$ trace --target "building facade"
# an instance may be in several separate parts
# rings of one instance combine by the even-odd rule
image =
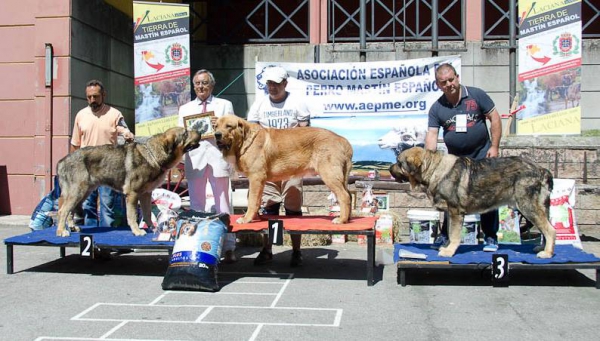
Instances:
[[[509,1],[491,0],[474,1],[400,0],[301,0],[197,1],[167,1],[190,4],[191,9],[192,71],[201,68],[213,70],[218,82],[215,92],[232,101],[237,114],[243,117],[254,99],[254,65],[255,61],[316,62],[324,63],[397,60],[455,54],[462,56],[462,82],[487,89],[503,114],[510,108],[509,66],[514,47],[509,46]],[[3,0],[0,6],[0,41],[5,50],[0,56],[0,69],[4,76],[0,82],[0,190],[0,214],[30,214],[41,198],[49,192],[57,161],[67,154],[74,115],[85,106],[85,83],[92,78],[103,81],[108,91],[108,103],[123,112],[130,127],[134,126],[134,99],[131,1],[105,0]],[[600,67],[600,7],[593,0],[583,0],[582,129],[600,129],[600,116],[595,109],[600,88],[600,81],[596,76]]]

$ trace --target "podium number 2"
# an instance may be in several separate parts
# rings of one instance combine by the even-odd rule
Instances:
[[[85,257],[89,257],[93,258],[93,236],[91,235],[80,235],[80,256]]]

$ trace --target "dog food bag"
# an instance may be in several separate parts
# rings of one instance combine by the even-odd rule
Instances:
[[[214,292],[220,290],[217,279],[218,267],[224,235],[228,231],[229,221],[229,214],[213,215],[195,211],[187,211],[180,214],[177,223],[176,239],[168,268],[162,283],[163,290],[189,290]]]

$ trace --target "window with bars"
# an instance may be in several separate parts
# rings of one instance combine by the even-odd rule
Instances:
[[[432,0],[366,0],[366,28],[365,33],[367,42],[382,41],[430,41],[432,37]],[[345,41],[359,41],[360,20],[359,1],[353,0],[330,0],[328,10],[328,42]],[[438,40],[464,40],[464,0],[452,0],[450,1],[438,1]]]
[[[194,43],[219,44],[286,43],[307,43],[310,37],[309,24],[309,0],[188,0],[192,14],[192,38]],[[433,0],[366,0],[366,42],[417,41],[430,41],[432,37],[432,15]],[[360,38],[360,2],[356,0],[329,0],[327,10],[328,42],[358,42]],[[466,0],[438,0],[438,40],[443,41],[465,40],[465,22]],[[482,18],[483,40],[509,40],[509,2],[505,0],[481,0],[482,4]],[[582,18],[583,38],[600,38],[600,5],[597,0],[582,0]]]
[[[191,13],[192,39],[194,43],[219,44],[230,44],[304,42],[309,42],[309,0],[246,0],[242,1],[226,0],[213,0],[195,1],[191,0],[183,2],[190,3]]]
[[[234,44],[291,42],[298,43],[309,41],[309,0],[247,0],[243,1],[225,0],[187,0],[191,8],[193,42],[211,44]],[[432,37],[432,0],[366,0],[366,40],[370,42],[379,41],[430,41]],[[342,41],[352,42],[359,41],[360,30],[359,0],[329,0],[328,5],[328,38],[329,42]],[[465,0],[438,1],[438,40],[464,40],[464,16]]]

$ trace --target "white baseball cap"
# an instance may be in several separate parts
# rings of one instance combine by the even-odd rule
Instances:
[[[268,81],[272,81],[276,83],[280,83],[288,78],[288,74],[286,70],[280,67],[276,66],[272,67],[268,67],[264,72],[264,78],[265,82]]]

